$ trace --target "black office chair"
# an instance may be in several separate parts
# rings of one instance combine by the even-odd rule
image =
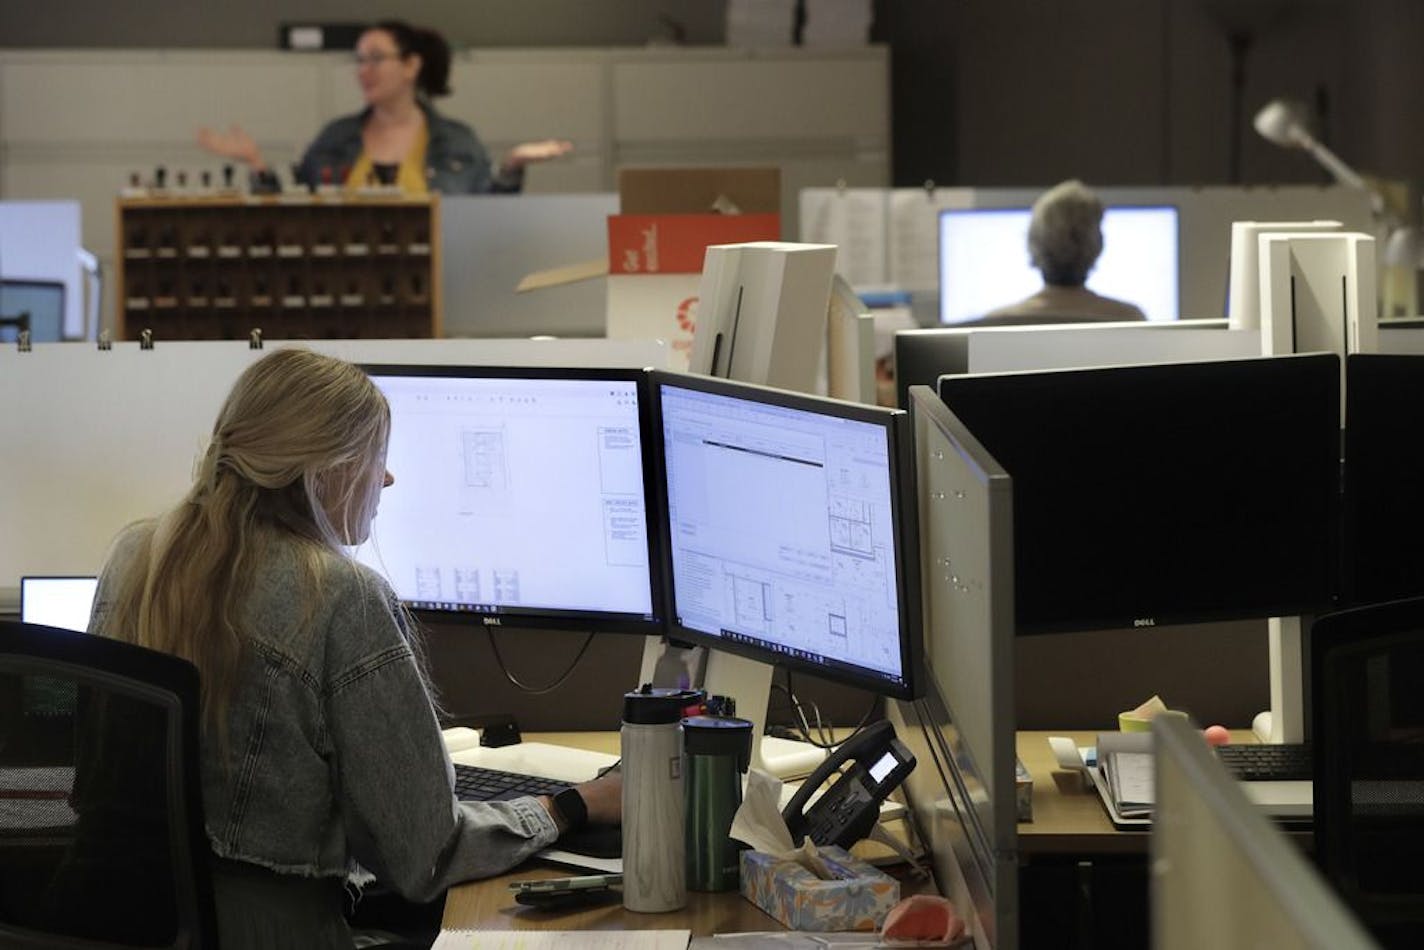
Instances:
[[[1319,618],[1311,628],[1312,712],[1314,755],[1314,841],[1321,869],[1380,942],[1387,947],[1424,945],[1424,762],[1424,597],[1345,610]]]
[[[195,668],[183,660],[132,645],[65,630],[15,622],[0,623],[0,946],[27,948],[215,948],[216,924],[198,766],[199,679]]]

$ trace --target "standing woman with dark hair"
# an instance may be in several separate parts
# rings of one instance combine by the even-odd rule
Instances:
[[[495,169],[483,145],[469,126],[439,114],[430,100],[449,94],[450,50],[444,39],[436,32],[389,19],[373,26],[361,34],[354,53],[358,80],[366,106],[361,112],[331,121],[306,150],[296,172],[299,181],[309,185],[328,184],[358,187],[375,182],[398,185],[408,194],[517,192],[521,189],[526,164],[558,157],[571,150],[571,142],[553,139],[516,145]],[[224,133],[205,128],[198,131],[198,144],[217,155],[246,163],[256,175],[271,175],[253,138],[235,126]]]

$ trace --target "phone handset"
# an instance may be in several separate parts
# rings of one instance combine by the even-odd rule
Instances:
[[[916,759],[897,737],[890,721],[882,720],[864,728],[823,761],[797,791],[782,812],[794,843],[800,845],[807,836],[817,845],[834,845],[847,848],[868,835],[878,820],[880,804],[915,767]],[[829,777],[849,763],[848,767],[838,775],[832,785],[808,809],[807,802]]]

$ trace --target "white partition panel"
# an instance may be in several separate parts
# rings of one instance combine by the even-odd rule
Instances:
[[[245,342],[194,341],[161,343],[146,352],[135,343],[120,343],[107,352],[82,343],[39,344],[26,354],[9,345],[0,351],[0,440],[7,448],[0,456],[0,603],[15,598],[22,574],[85,575],[98,571],[112,537],[127,523],[159,513],[182,497],[225,394],[242,370],[266,351],[250,349]],[[313,343],[311,348],[362,363],[651,367],[666,368],[666,345],[656,341],[564,340],[356,340]]]

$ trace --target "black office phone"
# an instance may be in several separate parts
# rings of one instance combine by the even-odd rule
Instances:
[[[883,720],[866,727],[846,741],[814,771],[784,808],[782,813],[793,840],[799,846],[806,837],[818,845],[836,845],[846,849],[868,835],[879,818],[879,806],[916,766],[915,758],[895,734],[891,722]],[[835,782],[808,808],[809,798],[836,772]]]

